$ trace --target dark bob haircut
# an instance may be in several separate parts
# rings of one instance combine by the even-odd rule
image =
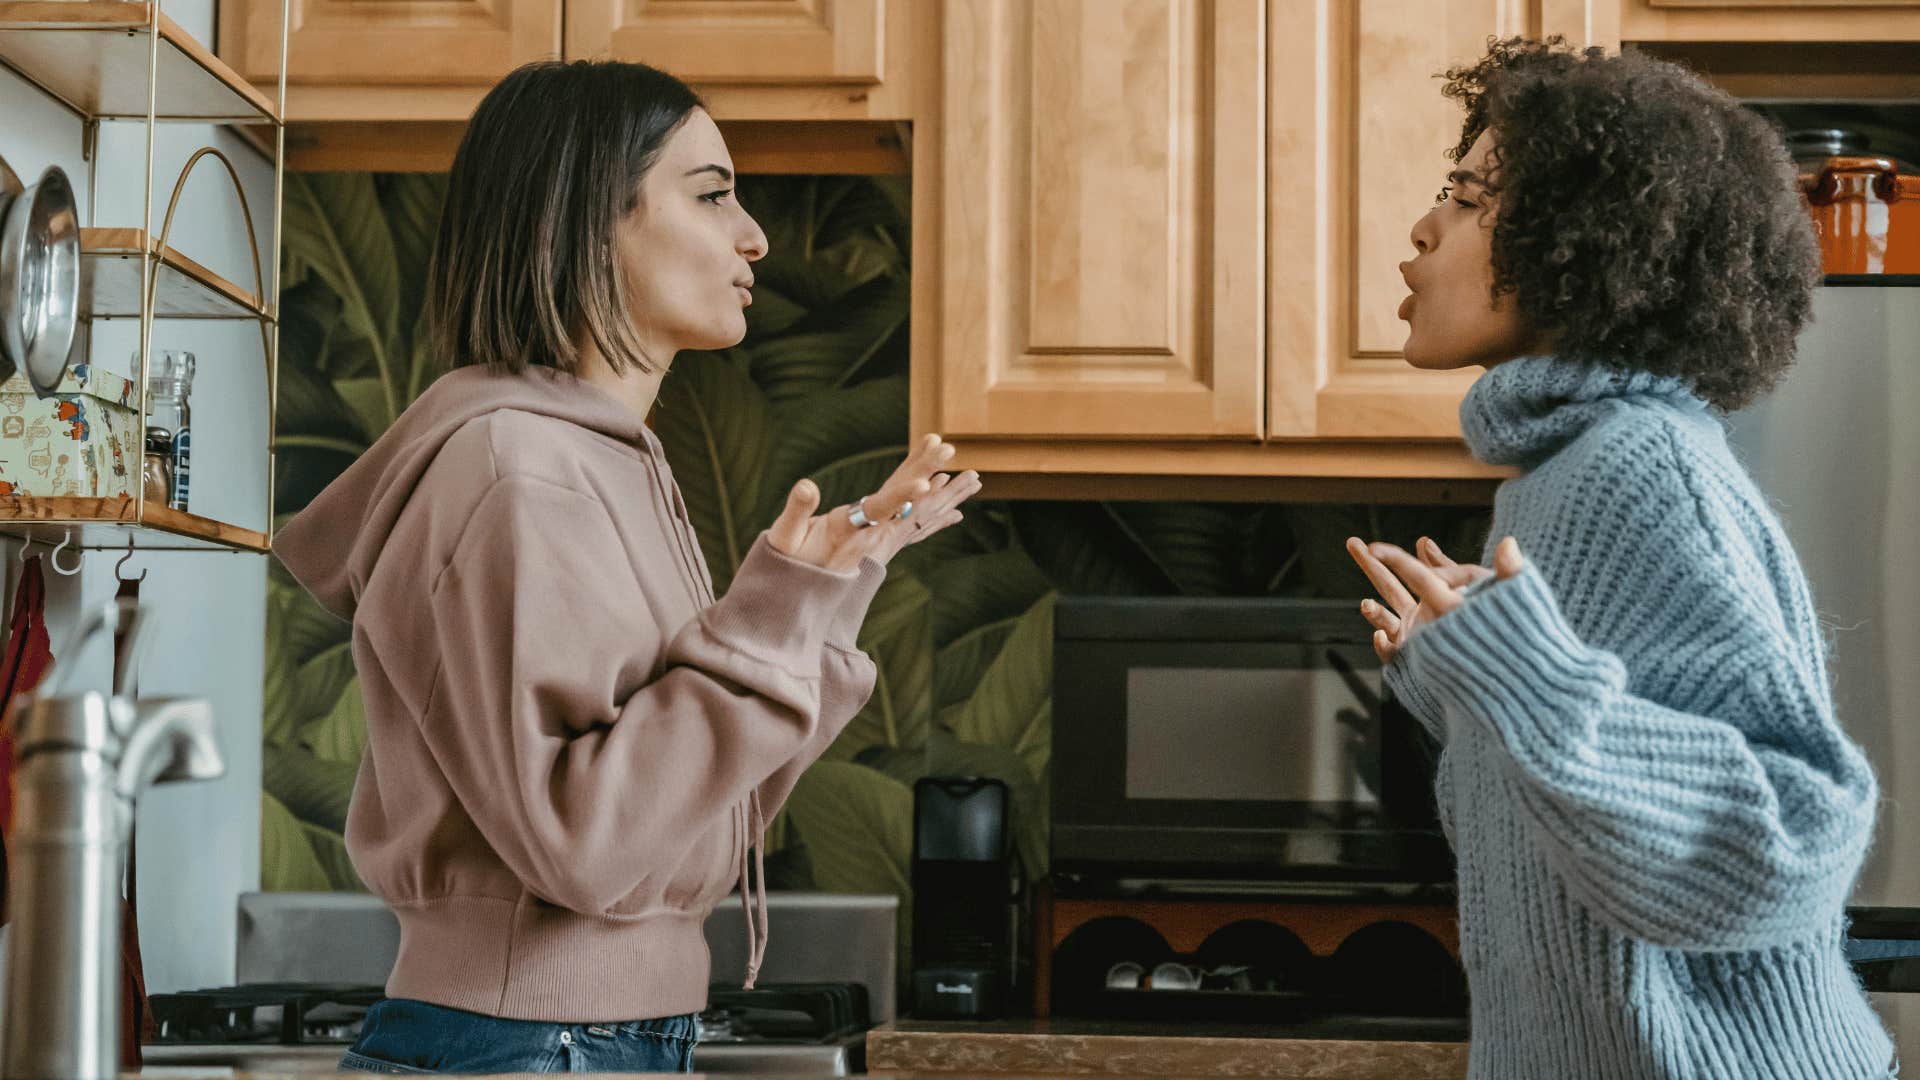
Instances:
[[[1496,134],[1489,186],[1500,199],[1491,242],[1494,295],[1514,293],[1520,313],[1552,338],[1557,354],[1618,368],[1686,378],[1703,398],[1722,410],[1734,410],[1774,386],[1790,365],[1820,274],[1817,241],[1781,139],[1766,121],[1677,65],[1635,53],[1608,56],[1596,49],[1576,50],[1559,39],[1494,41],[1479,63],[1447,71],[1445,93],[1463,103],[1467,113],[1455,162],[1484,130]]]
[[[640,182],[669,138],[702,101],[672,75],[633,62],[540,62],[518,68],[489,92],[477,108],[455,155],[431,260],[425,296],[430,339],[443,362],[454,367],[480,365],[515,374],[534,364],[574,372],[579,358],[574,342],[586,335],[617,372],[631,365],[651,371],[626,309],[626,291],[615,250],[615,226],[637,206]]]

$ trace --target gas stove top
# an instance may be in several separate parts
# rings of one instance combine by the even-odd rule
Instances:
[[[151,996],[150,1007],[159,1031],[147,1057],[156,1063],[244,1065],[261,1056],[336,1057],[358,1037],[366,1010],[384,995],[379,986],[314,983],[256,983]],[[709,1006],[700,1016],[702,1035],[696,1054],[697,1067],[706,1072],[771,1071],[837,1076],[864,1071],[864,1035],[871,1022],[866,987],[856,983],[787,983],[756,986],[752,991],[721,983],[709,988]]]

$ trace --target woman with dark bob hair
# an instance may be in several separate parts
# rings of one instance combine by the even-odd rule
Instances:
[[[750,986],[766,946],[764,876],[749,886],[749,853],[795,784],[871,694],[876,672],[854,638],[893,554],[957,521],[979,478],[940,473],[953,450],[930,434],[877,492],[819,515],[817,485],[802,479],[717,601],[684,502],[646,417],[677,353],[736,345],[766,237],[734,194],[732,162],[718,128],[685,84],[640,64],[536,63],[512,73],[479,104],[456,156],[432,257],[426,308],[435,347],[452,369],[277,537],[279,558],[324,605],[353,624],[352,651],[365,696],[368,739],[347,819],[346,840],[356,871],[399,917],[400,950],[385,991],[341,1067],[372,1072],[689,1072],[710,976],[703,921],[737,882],[746,906]]]
[[[1479,459],[1520,471],[1498,489],[1487,566],[1456,563],[1428,539],[1413,553],[1356,538],[1347,545],[1386,603],[1363,602],[1390,684],[1445,745],[1435,781],[1443,820],[1457,856],[1461,945],[1471,988],[1473,1078],[1886,1077],[1894,1050],[1843,956],[1844,906],[1869,843],[1878,791],[1869,767],[1833,716],[1821,629],[1800,567],[1773,513],[1728,449],[1719,415],[1772,387],[1790,364],[1818,277],[1816,242],[1779,137],[1761,120],[1681,68],[1650,58],[1511,39],[1448,77],[1446,93],[1466,106],[1466,122],[1440,202],[1414,225],[1406,277],[1407,362],[1422,368],[1486,367],[1460,407],[1464,434]]]

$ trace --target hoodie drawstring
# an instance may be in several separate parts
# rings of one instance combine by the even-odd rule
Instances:
[[[753,989],[764,958],[768,934],[764,855],[759,838],[765,826],[757,789],[734,807],[740,830],[739,854],[741,891],[748,954],[743,989]],[[699,547],[697,535],[677,488],[661,470],[664,448],[653,433],[643,426],[639,437],[646,451],[642,454],[655,481],[655,490],[661,512],[681,526],[670,531],[677,539],[682,566],[695,606],[704,610],[716,602]],[[749,857],[754,863],[749,873]]]
[[[758,837],[765,824],[762,820],[758,791],[753,791],[737,808],[741,823],[740,865],[741,869],[740,887],[745,924],[748,956],[743,989],[753,989],[764,958],[768,936],[767,905],[763,849]],[[748,866],[750,852],[753,864],[751,875]]]

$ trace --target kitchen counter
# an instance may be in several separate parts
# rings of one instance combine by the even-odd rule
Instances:
[[[163,1065],[121,1074],[122,1080],[339,1080],[344,1076],[368,1076],[363,1072],[335,1072],[331,1070],[297,1070],[293,1072],[235,1072],[229,1068],[193,1068],[176,1065]],[[819,1080],[809,1072],[693,1072],[683,1075],[716,1080]],[[891,1080],[955,1080],[949,1072],[886,1072]],[[542,1080],[552,1072],[493,1072],[487,1080]],[[621,1076],[659,1078],[659,1072],[595,1072],[595,1076],[614,1078]],[[1156,1076],[1111,1076],[1105,1080],[1165,1080]],[[1043,1076],[996,1076],[995,1080],[1049,1080]]]
[[[294,1072],[235,1072],[229,1068],[201,1068],[160,1065],[135,1072],[121,1072],[122,1080],[339,1080],[344,1076],[367,1076],[367,1072],[337,1072],[316,1068]],[[713,1080],[819,1080],[809,1072],[685,1072],[682,1076],[709,1077]],[[955,1080],[949,1072],[888,1072],[890,1080]],[[491,1072],[487,1080],[543,1080],[552,1076],[551,1072]],[[660,1072],[595,1072],[594,1076],[648,1078],[659,1080]],[[995,1080],[1047,1080],[1042,1076],[1009,1076]],[[1146,1076],[1122,1076],[1111,1080],[1159,1080]]]
[[[1018,1020],[973,1023],[905,1020],[874,1029],[868,1036],[867,1054],[869,1071],[991,1075],[1073,1075],[1261,1078],[1265,1080],[1450,1080],[1466,1076],[1467,1048],[1464,1020],[1393,1021],[1390,1025],[1360,1017],[1286,1026],[1151,1024],[1118,1021]]]

